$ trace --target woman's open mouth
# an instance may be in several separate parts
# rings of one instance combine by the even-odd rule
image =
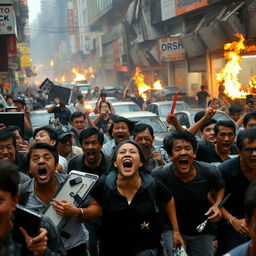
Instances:
[[[130,161],[125,161],[124,160],[123,165],[125,171],[130,171],[132,167],[133,163]]]

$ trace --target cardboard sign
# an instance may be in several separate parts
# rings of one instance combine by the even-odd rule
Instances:
[[[4,123],[6,127],[10,125],[18,126],[21,130],[21,131],[24,136],[24,113],[22,112],[0,112],[0,123]]]
[[[61,102],[65,104],[65,105],[69,105],[71,101],[72,91],[73,90],[65,87],[64,87],[53,85],[52,85],[49,91],[48,97],[47,104],[51,104],[53,103],[55,98],[60,98]]]
[[[50,89],[54,84],[50,79],[46,78],[41,84],[39,87],[41,90],[45,91],[46,94],[48,94]]]

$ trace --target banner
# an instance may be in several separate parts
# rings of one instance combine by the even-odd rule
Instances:
[[[16,23],[15,14],[12,6],[0,6],[0,34],[17,34]]]
[[[170,38],[166,38],[160,39],[158,40],[159,50],[159,57],[161,62],[168,62],[173,61],[184,60],[185,58],[185,51],[179,37],[168,37]]]
[[[206,6],[208,4],[208,0],[176,0],[176,15],[185,14],[183,13],[189,12],[202,7]]]

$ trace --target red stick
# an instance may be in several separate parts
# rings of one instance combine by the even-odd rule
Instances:
[[[169,113],[174,114],[174,112],[176,105],[178,97],[178,92],[176,92],[174,97],[172,106],[171,111],[171,112]]]

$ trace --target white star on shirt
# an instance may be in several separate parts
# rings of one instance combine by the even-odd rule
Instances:
[[[149,224],[151,223],[147,223],[144,221],[141,225],[140,223],[141,229],[145,229],[144,228],[149,230]]]

